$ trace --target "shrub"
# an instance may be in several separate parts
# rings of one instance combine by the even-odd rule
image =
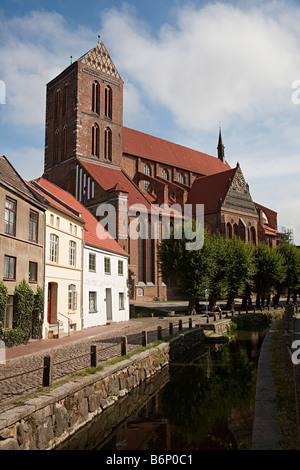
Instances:
[[[34,318],[34,338],[38,339],[42,337],[42,328],[44,317],[44,292],[42,288],[38,286],[37,288],[37,292],[34,298],[34,308],[33,312]]]
[[[34,305],[34,292],[26,282],[24,279],[15,289],[14,300],[15,312],[13,325],[14,329],[21,330],[24,334],[28,341],[30,337],[30,333],[31,319],[32,314]]]
[[[7,305],[8,297],[8,292],[6,287],[2,281],[0,283],[0,332],[4,325],[4,318]]]

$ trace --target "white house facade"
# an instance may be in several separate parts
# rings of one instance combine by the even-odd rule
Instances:
[[[84,244],[83,257],[83,327],[86,328],[99,325],[103,325],[112,322],[121,322],[129,320],[129,302],[127,290],[127,286],[128,258],[118,253],[111,252],[102,248],[87,244]]]

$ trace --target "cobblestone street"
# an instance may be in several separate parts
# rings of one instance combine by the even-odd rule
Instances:
[[[98,364],[102,363],[113,358],[121,356],[121,337],[126,335],[128,344],[128,353],[142,345],[142,331],[147,331],[147,342],[151,343],[157,339],[158,326],[162,326],[162,335],[166,337],[169,333],[169,323],[173,322],[173,333],[178,332],[180,319],[184,329],[188,328],[189,317],[182,315],[177,315],[163,318],[159,317],[135,318],[127,322],[92,328],[82,332],[74,333],[69,337],[58,339],[33,341],[27,345],[15,347],[6,351],[6,363],[0,365],[0,395],[1,399],[0,406],[2,407],[13,401],[18,400],[23,394],[32,392],[43,385],[43,373],[44,357],[50,354],[53,358],[53,380],[58,381],[77,371],[82,370],[90,366],[90,355],[91,345],[97,345],[98,351]],[[193,319],[193,326],[200,320],[196,315]]]

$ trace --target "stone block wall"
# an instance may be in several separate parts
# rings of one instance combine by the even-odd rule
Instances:
[[[205,336],[203,331],[200,327],[180,335],[169,342],[133,356],[114,365],[106,366],[103,371],[84,377],[74,377],[66,383],[56,387],[52,387],[49,392],[25,401],[23,405],[8,410],[0,414],[0,450],[49,450],[54,448],[112,405],[144,381],[163,369],[173,358],[197,345],[203,343]]]

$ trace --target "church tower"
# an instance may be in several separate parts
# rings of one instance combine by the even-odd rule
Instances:
[[[122,155],[123,97],[123,82],[103,42],[99,42],[98,45],[70,65],[47,85],[44,177],[75,194],[74,177],[77,160],[83,158],[93,162],[98,162],[115,167],[120,167]]]

